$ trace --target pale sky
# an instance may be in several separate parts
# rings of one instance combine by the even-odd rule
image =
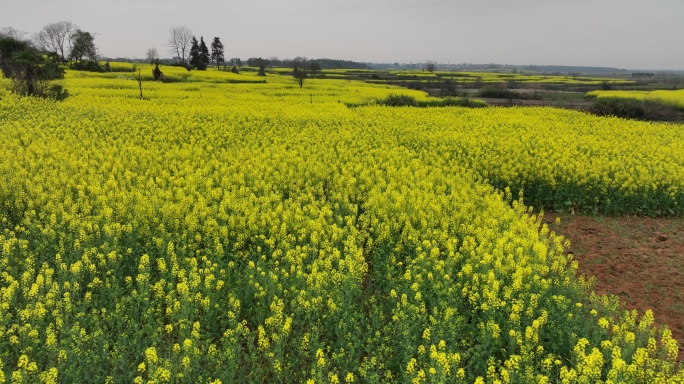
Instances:
[[[0,27],[12,27],[33,34],[49,23],[65,20],[73,22],[83,30],[97,33],[95,42],[103,56],[141,58],[149,48],[155,47],[162,57],[172,57],[166,46],[170,27],[187,26],[198,38],[203,35],[208,44],[217,35],[226,47],[226,58],[277,57],[282,59],[297,57],[345,59],[366,62],[422,63],[428,60],[444,63],[479,63],[599,66],[629,69],[684,70],[684,0],[344,0],[265,0],[257,1],[235,0],[0,0]]]

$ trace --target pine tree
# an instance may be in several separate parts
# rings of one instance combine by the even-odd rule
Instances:
[[[189,62],[191,67],[194,68],[198,69],[201,67],[200,54],[200,49],[199,44],[195,37],[193,35],[192,39],[191,48],[189,54],[190,61]]]
[[[210,57],[208,48],[203,39],[203,37],[200,38],[199,51],[199,61],[200,65],[196,67],[198,68],[196,69],[202,70],[206,70],[210,62]]]
[[[221,42],[219,37],[215,37],[211,45],[211,60],[215,61],[218,71],[220,63],[225,61],[224,54],[224,46]]]

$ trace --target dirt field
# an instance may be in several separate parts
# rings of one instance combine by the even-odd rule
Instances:
[[[551,230],[563,235],[571,241],[570,251],[578,261],[580,272],[587,276],[596,276],[596,289],[598,293],[610,293],[618,295],[627,309],[637,309],[641,312],[647,309],[652,309],[657,323],[668,325],[679,343],[680,351],[679,359],[684,362],[684,219],[673,219],[630,217],[613,218],[561,215],[561,225],[556,225],[554,221],[558,215],[546,213],[543,221],[548,223]]]

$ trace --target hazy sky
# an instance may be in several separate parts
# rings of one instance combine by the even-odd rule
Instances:
[[[156,47],[162,57],[171,57],[166,45],[171,27],[185,25],[208,42],[215,36],[219,36],[226,47],[226,57],[267,57],[292,58],[296,56],[345,59],[368,62],[420,63],[431,60],[443,63],[481,63],[604,66],[632,69],[684,69],[684,0],[345,0],[264,0],[258,1],[232,0],[0,0],[0,27],[10,26],[34,34],[45,24],[64,20],[74,22],[84,30],[97,33],[96,44],[104,57],[144,57],[148,48]]]

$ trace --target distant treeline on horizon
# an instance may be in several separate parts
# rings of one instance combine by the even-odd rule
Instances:
[[[624,69],[609,67],[573,66],[551,65],[515,65],[491,63],[487,64],[478,64],[466,63],[452,64],[436,63],[437,70],[460,71],[524,71],[551,74],[572,74],[611,75],[631,75],[635,77],[643,77],[646,73],[650,77],[660,75],[684,75],[684,70],[650,70],[646,71],[638,70]],[[322,58],[313,60],[318,62],[322,69],[366,69],[385,70],[389,69],[400,70],[425,70],[426,63],[382,63],[360,62],[349,60]],[[280,59],[276,57],[268,57],[269,67],[290,67],[292,59]],[[116,58],[102,58],[102,61],[131,62],[147,62],[146,58],[134,58],[118,57]],[[226,59],[226,65],[244,66],[257,58],[252,58],[245,60],[238,58]],[[178,58],[165,58],[160,60],[161,64],[168,65],[178,64]]]

